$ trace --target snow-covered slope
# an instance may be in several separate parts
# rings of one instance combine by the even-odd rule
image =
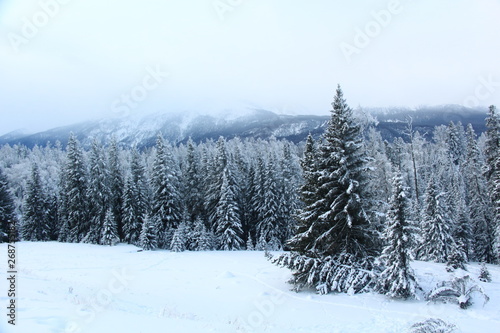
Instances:
[[[136,247],[128,245],[109,247],[85,244],[69,244],[50,242],[21,242],[17,244],[18,276],[18,310],[16,327],[8,326],[5,314],[0,322],[0,332],[30,333],[81,332],[98,333],[121,332],[177,332],[308,332],[407,332],[410,325],[428,318],[440,318],[457,326],[460,332],[497,332],[500,325],[500,267],[488,265],[494,282],[480,283],[492,300],[484,306],[481,299],[477,299],[471,308],[463,310],[452,304],[428,304],[424,301],[394,301],[377,294],[365,294],[350,296],[343,294],[320,296],[308,291],[294,293],[286,282],[291,273],[268,262],[262,252],[193,252],[173,253],[166,251],[138,252]],[[438,282],[450,277],[442,264],[415,262],[413,266],[424,288],[428,290]],[[3,278],[0,283],[2,308],[6,314],[7,280]],[[476,265],[469,265],[469,273],[476,278],[480,267]],[[7,254],[7,245],[0,243],[0,252]],[[0,269],[7,272],[6,260],[3,260]]]

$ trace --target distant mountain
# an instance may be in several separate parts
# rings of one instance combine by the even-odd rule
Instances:
[[[21,144],[30,147],[37,145],[44,146],[49,142],[53,143],[59,141],[65,145],[71,132],[75,134],[85,147],[95,138],[105,143],[113,136],[123,145],[136,145],[141,148],[154,145],[156,136],[161,133],[165,139],[175,144],[184,142],[190,137],[197,142],[212,139],[216,140],[220,135],[229,139],[233,137],[266,139],[272,137],[298,142],[303,141],[309,133],[317,137],[325,130],[329,116],[327,112],[324,116],[306,115],[281,115],[265,110],[257,109],[241,114],[232,114],[228,113],[222,116],[202,115],[191,113],[170,113],[149,115],[141,117],[127,117],[86,122],[57,128],[34,134],[27,134],[20,132],[13,132],[0,137],[0,144]],[[407,125],[407,119],[412,118],[414,129],[419,131],[425,135],[431,133],[433,128],[438,125],[447,125],[450,121],[459,122],[463,124],[472,123],[478,134],[485,130],[484,120],[486,116],[486,110],[475,110],[453,105],[434,107],[427,107],[416,110],[401,108],[390,108],[386,109],[378,108],[356,110],[356,114],[365,122],[373,122],[380,131],[385,139],[391,140],[402,135]]]

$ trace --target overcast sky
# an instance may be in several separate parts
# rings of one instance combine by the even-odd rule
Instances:
[[[327,115],[337,83],[341,84],[348,103],[353,107],[417,106],[443,104],[481,105],[500,104],[500,0],[403,0],[399,1],[273,0],[0,0],[0,135],[20,128],[36,131],[90,119],[161,111],[168,112],[190,111],[209,112],[228,109],[263,108],[282,113],[310,113]]]

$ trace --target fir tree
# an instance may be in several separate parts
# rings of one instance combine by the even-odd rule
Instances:
[[[243,244],[242,235],[243,233],[240,218],[240,212],[235,200],[236,194],[235,184],[231,172],[227,166],[223,171],[221,191],[221,197],[216,207],[215,218],[215,224],[216,236],[221,250],[238,250],[242,248]]]
[[[363,192],[363,187],[367,180],[364,177],[367,160],[363,153],[363,144],[359,125],[355,123],[351,108],[347,105],[339,85],[333,104],[332,116],[324,136],[324,140],[319,150],[316,171],[317,183],[315,187],[314,197],[315,201],[305,207],[299,217],[300,223],[298,232],[289,243],[293,250],[314,257],[320,256],[335,255],[346,253],[359,258],[377,254],[378,250],[374,246],[375,240],[363,206],[366,199]]]
[[[108,209],[106,213],[104,223],[102,229],[102,231],[100,243],[103,245],[107,245],[111,246],[116,245],[119,241],[118,233],[116,224],[116,220],[113,215],[112,209]]]
[[[115,138],[112,138],[109,149],[108,161],[109,167],[109,180],[110,202],[110,206],[112,210],[120,240],[124,238],[123,232],[122,209],[123,190],[124,186],[124,180],[121,167],[119,155],[120,151],[118,147],[118,144]]]
[[[428,185],[425,197],[425,203],[424,220],[422,224],[423,237],[423,241],[418,250],[418,254],[420,259],[444,263],[447,261],[448,257],[456,245],[451,235],[451,223],[446,205],[445,193],[441,190],[433,177]]]
[[[161,136],[157,137],[156,154],[153,166],[152,184],[153,186],[153,216],[159,222],[158,237],[158,247],[166,249],[170,247],[171,239],[174,230],[181,221],[182,203],[179,190],[179,175],[172,155],[168,147]]]
[[[464,175],[467,192],[467,202],[469,209],[473,235],[471,245],[472,250],[471,259],[484,262],[492,262],[494,257],[492,242],[494,238],[493,233],[493,218],[491,210],[490,198],[488,196],[488,188],[486,179],[482,172],[484,164],[475,138],[475,134],[471,125],[469,124],[466,131],[467,146],[466,160],[464,164]]]
[[[246,250],[249,251],[254,251],[255,249],[255,247],[253,241],[252,236],[249,234],[247,238],[246,246]]]
[[[500,154],[500,117],[494,105],[489,106],[489,113],[486,119],[486,139],[485,146],[486,166],[487,166],[485,174],[486,178],[491,184],[492,178],[496,171],[496,162]]]
[[[331,118],[318,151],[314,174],[316,184],[314,194],[310,196],[311,203],[304,208],[299,216],[299,225],[296,235],[290,240],[289,245],[294,252],[280,256],[274,263],[291,268],[294,272],[293,282],[298,290],[303,286],[315,287],[321,294],[336,291],[352,293],[365,291],[373,284],[371,272],[373,268],[374,256],[378,254],[376,235],[365,212],[365,206],[369,200],[364,190],[367,180],[364,175],[367,170],[367,159],[364,155],[363,142],[360,126],[355,122],[351,108],[347,105],[339,85],[332,107]]]
[[[182,252],[186,250],[186,249],[187,227],[185,223],[186,222],[182,222],[174,232],[170,248],[172,252]]]
[[[89,213],[90,219],[90,228],[83,240],[84,242],[96,244],[100,244],[103,225],[106,217],[106,213],[110,205],[110,198],[109,177],[105,157],[102,148],[96,140],[93,140],[89,160],[90,169],[89,173],[88,194],[87,192]]]
[[[49,229],[47,222],[45,207],[45,195],[42,187],[38,165],[33,162],[31,178],[27,186],[27,190],[25,199],[23,219],[24,221],[21,234],[24,240],[33,241],[44,241],[49,240]]]
[[[6,177],[3,172],[2,168],[0,168],[0,242],[14,242],[18,240],[17,233],[15,211],[14,200],[10,191],[8,182]],[[14,238],[9,236],[14,235]]]
[[[147,251],[149,250],[153,250],[157,248],[157,236],[156,232],[157,228],[157,223],[155,223],[154,219],[144,214],[142,228],[140,236],[139,243],[140,247]]]
[[[302,168],[302,174],[304,179],[304,183],[300,188],[301,198],[305,205],[310,206],[315,202],[316,194],[315,192],[317,187],[317,174],[316,176],[317,168],[316,164],[317,162],[317,154],[315,145],[314,140],[311,134],[309,134],[306,141],[306,145],[304,149],[304,155],[300,161],[300,165]]]
[[[187,149],[185,181],[186,196],[185,200],[190,220],[194,221],[198,217],[204,216],[203,194],[201,186],[201,176],[199,168],[199,159],[197,155],[195,144],[190,138],[187,143]]]
[[[132,151],[131,164],[130,169],[131,173],[126,182],[124,191],[123,206],[122,210],[123,214],[123,224],[124,240],[129,243],[134,244],[138,244],[142,226],[144,214],[148,213],[149,209],[148,194],[148,189],[146,184],[145,169],[142,163],[141,158],[135,146]]]
[[[73,134],[71,134],[68,142],[67,151],[67,160],[64,169],[64,186],[61,194],[64,198],[65,204],[65,213],[64,220],[67,225],[65,228],[69,234],[60,236],[60,240],[68,242],[80,242],[90,229],[88,214],[88,200],[87,195],[88,183],[83,152],[80,147],[79,142]]]
[[[386,268],[380,275],[378,279],[376,288],[382,293],[394,298],[414,298],[416,289],[419,288],[413,271],[410,266],[410,256],[409,249],[413,232],[409,219],[408,208],[408,200],[401,175],[397,174],[394,178],[393,183],[393,195],[390,200],[390,207],[388,214],[387,228],[384,237],[386,245],[383,250],[381,258]]]
[[[216,153],[209,169],[208,177],[209,181],[207,185],[207,197],[205,202],[205,206],[208,216],[210,224],[215,232],[216,231],[217,207],[222,195],[222,179],[223,173],[228,163],[228,159],[225,138],[220,137],[216,145]]]
[[[283,243],[288,235],[287,229],[288,227],[283,212],[285,203],[281,193],[278,181],[275,177],[276,173],[276,164],[275,157],[269,157],[265,172],[264,188],[266,189],[264,193],[264,200],[261,207],[259,207],[260,215],[262,218],[257,225],[257,236],[262,247],[272,250],[280,250]],[[271,242],[274,243],[274,248],[268,246]]]

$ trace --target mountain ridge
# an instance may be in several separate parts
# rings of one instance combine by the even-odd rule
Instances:
[[[186,142],[190,138],[197,142],[213,139],[223,136],[229,139],[236,137],[244,138],[267,139],[273,137],[292,141],[296,143],[304,140],[309,133],[319,138],[331,115],[292,115],[280,114],[264,109],[253,109],[243,114],[227,113],[219,116],[195,113],[159,113],[142,116],[111,118],[84,122],[52,129],[32,134],[21,132],[13,132],[0,136],[0,145],[24,145],[30,148],[36,145],[41,146],[58,141],[65,146],[70,133],[74,133],[84,146],[89,146],[94,138],[105,143],[113,136],[121,145],[135,145],[141,148],[153,146],[157,135],[161,134],[167,140],[174,144]],[[485,130],[484,120],[488,110],[466,108],[458,105],[445,105],[443,106],[422,107],[416,110],[407,108],[358,108],[353,111],[362,123],[374,125],[381,132],[384,139],[391,140],[402,135],[407,126],[408,119],[412,119],[413,128],[428,136],[436,125],[447,125],[451,121],[460,122],[464,125],[471,123],[478,134]]]

